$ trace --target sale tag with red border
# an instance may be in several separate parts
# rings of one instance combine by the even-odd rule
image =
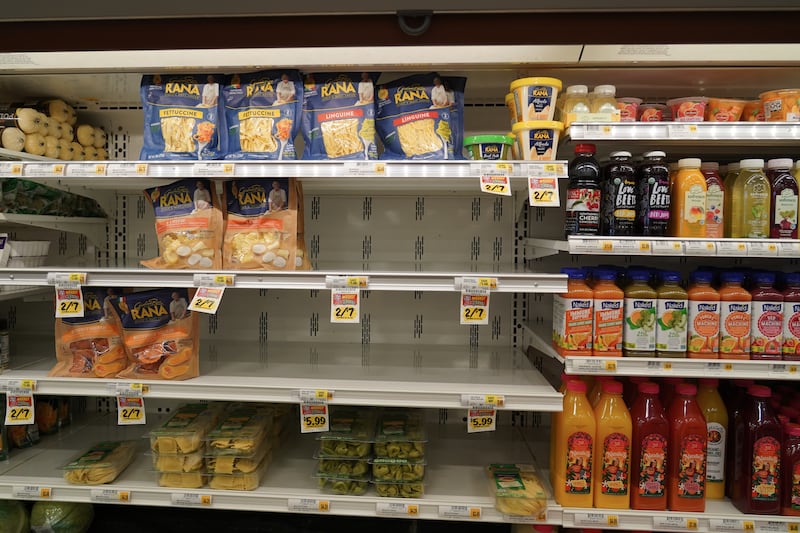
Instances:
[[[12,394],[10,393],[6,395],[6,408],[5,425],[29,425],[34,423],[35,417],[35,403],[31,392],[20,394]]]
[[[56,294],[55,318],[80,318],[84,316],[84,304],[82,290],[80,284],[75,282],[68,282],[64,283],[57,283],[55,288]]]
[[[134,396],[130,397],[122,396],[117,396],[118,425],[142,425],[146,424],[146,418],[144,400],[141,396]]]
[[[559,192],[558,179],[554,177],[528,177],[529,202],[532,207],[560,207],[560,197]]]
[[[360,323],[360,290],[351,288],[345,289],[335,288],[331,290],[331,323]]]
[[[480,288],[473,288],[461,291],[460,308],[460,325],[487,325],[489,313],[489,290]]]
[[[468,433],[473,433],[495,431],[496,427],[496,409],[470,409],[468,412],[467,429]]]
[[[199,287],[196,292],[189,306],[189,310],[209,314],[216,314],[219,308],[226,287]]]
[[[481,191],[491,194],[506,196],[510,196],[512,195],[509,176],[505,175],[482,175],[480,178],[480,185]]]

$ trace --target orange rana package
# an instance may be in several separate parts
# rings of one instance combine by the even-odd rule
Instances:
[[[156,230],[160,253],[159,257],[141,262],[144,267],[159,269],[190,269],[197,270],[220,269],[222,265],[221,250],[223,231],[223,218],[214,182],[206,179],[184,179],[165,186],[148,189],[144,192],[153,205],[156,221]]]
[[[188,289],[162,289],[128,294],[120,297],[112,303],[120,321],[128,364],[126,369],[118,374],[118,377],[139,380],[184,380],[199,376],[199,346],[198,317],[188,309],[191,296]]]
[[[107,289],[95,287],[83,287],[84,317],[55,319],[55,347],[57,362],[50,372],[49,376],[70,377],[103,378],[114,377],[127,366],[127,360],[121,336],[121,328],[108,300],[115,297],[115,289]]]

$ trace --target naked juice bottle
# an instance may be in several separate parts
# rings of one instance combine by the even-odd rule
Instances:
[[[623,326],[623,355],[627,357],[655,357],[655,336],[657,297],[657,292],[649,285],[650,271],[637,269],[628,271],[630,282],[625,289],[625,318]]]
[[[651,382],[643,382],[638,385],[639,393],[631,408],[632,425],[633,429],[631,463],[631,509],[662,511],[666,510],[667,502],[666,468],[669,463],[667,451],[669,434],[669,424],[659,398],[659,384]]]
[[[704,512],[706,492],[705,487],[707,433],[706,421],[695,398],[697,390],[695,385],[684,383],[675,387],[675,395],[669,410],[668,419],[672,421],[668,451],[669,456],[668,467],[668,509],[672,511],[687,512]]]
[[[582,381],[574,380],[567,383],[563,404],[562,422],[557,435],[554,449],[556,470],[555,481],[553,486],[555,499],[560,505],[568,507],[592,507],[592,465],[596,423],[594,413],[586,397],[586,385]]]
[[[701,160],[697,158],[686,158],[678,161],[678,171],[673,184],[672,195],[673,212],[671,217],[673,236],[685,238],[706,238],[705,220],[706,216],[707,188],[705,176],[700,172]]]
[[[706,271],[695,271],[690,276],[690,284],[688,290],[688,338],[687,349],[689,358],[703,358],[714,359],[719,358],[720,295],[718,291],[712,287],[713,273]]]
[[[600,400],[594,410],[596,422],[596,456],[594,464],[593,481],[594,506],[598,508],[629,509],[630,505],[630,458],[632,431],[631,417],[622,397],[623,387],[619,381],[608,381],[603,384],[603,391]]]
[[[616,284],[616,271],[601,269],[594,272],[594,309],[592,355],[599,356],[611,356],[618,357],[622,355],[622,345],[624,310],[624,292]]]
[[[774,288],[776,277],[773,272],[757,272],[752,277],[754,287],[750,290],[753,300],[751,304],[751,359],[768,360],[782,360],[783,328],[783,316],[784,298],[782,293]]]
[[[707,446],[706,497],[710,499],[722,499],[725,494],[725,462],[727,438],[729,423],[728,414],[724,403],[718,391],[719,380],[712,378],[704,378],[699,380],[697,400],[706,420],[707,428]]]
[[[783,292],[784,300],[783,335],[782,354],[784,360],[800,360],[800,273],[791,273],[785,275],[784,280],[786,286]]]
[[[680,273],[673,271],[666,271],[661,273],[662,282],[657,291],[658,298],[657,303],[656,337],[656,353],[658,357],[668,357],[685,358],[687,350],[688,293],[680,285],[681,277]]]
[[[752,295],[741,286],[745,276],[740,272],[722,272],[721,277],[722,284],[719,289],[721,301],[720,328],[720,359],[750,359],[750,353],[751,309]]]
[[[593,304],[594,293],[586,282],[586,274],[583,270],[576,268],[562,268],[561,272],[568,275],[567,289],[566,293],[555,295],[553,303],[553,343],[558,353],[563,356],[588,356],[592,354],[592,338]]]
[[[764,163],[763,159],[749,159],[740,161],[740,171],[733,185],[731,213],[733,217],[731,229],[731,238],[767,238],[770,234],[770,210],[771,188],[769,181],[763,171]]]

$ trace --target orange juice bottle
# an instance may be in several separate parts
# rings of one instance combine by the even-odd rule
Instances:
[[[582,381],[572,380],[567,383],[566,391],[563,401],[563,409],[554,447],[551,452],[554,456],[555,473],[553,487],[555,500],[561,505],[568,507],[592,507],[592,462],[596,425],[595,416],[586,397],[586,385]]]
[[[705,227],[707,186],[705,177],[700,170],[701,162],[700,158],[686,158],[678,161],[678,170],[673,186],[673,210],[670,219],[675,221],[672,227],[674,237],[702,238],[706,237]]]
[[[601,508],[626,509],[630,507],[630,458],[632,435],[632,420],[622,397],[623,387],[621,383],[616,381],[608,381],[603,384],[603,395],[594,410],[597,428],[595,443],[595,456],[593,478],[594,507]]]
[[[552,425],[550,433],[550,450],[555,450],[556,436],[561,430],[563,412],[557,412],[552,414]],[[562,372],[560,383],[559,392],[563,394],[567,391],[567,384],[571,381],[576,380],[580,381],[580,377]],[[555,454],[551,452],[550,457],[550,466],[549,464],[551,486],[555,486],[554,478],[555,474],[554,462],[555,460]]]
[[[719,358],[720,301],[720,296],[718,291],[712,287],[713,273],[706,271],[695,271],[690,276],[690,285],[687,291],[689,299],[688,324],[688,340],[687,349],[689,358],[702,358],[715,359]]]
[[[750,359],[750,351],[751,311],[752,298],[751,294],[741,286],[745,276],[740,272],[723,272],[721,276],[722,285],[719,290],[721,302],[720,325],[720,359]]]
[[[553,342],[556,349],[561,356],[592,356],[593,295],[593,290],[587,285],[585,271],[575,268],[562,268],[561,272],[568,275],[567,292],[554,296],[553,311]]]
[[[616,271],[599,269],[594,272],[594,312],[592,350],[592,354],[596,356],[613,356],[618,357],[622,355],[622,342],[624,310],[624,292],[616,284]]]
[[[606,382],[614,380],[613,376],[604,375],[600,375],[595,378],[594,383],[591,389],[589,389],[589,393],[587,397],[592,408],[594,409],[599,402],[602,395],[603,385]]]
[[[697,401],[705,417],[708,432],[707,447],[706,492],[706,497],[710,499],[723,499],[725,491],[725,461],[727,437],[729,422],[728,412],[718,391],[719,379],[704,378],[699,380],[699,385],[697,395]]]

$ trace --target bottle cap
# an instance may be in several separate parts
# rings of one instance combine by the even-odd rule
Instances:
[[[569,279],[586,279],[586,273],[583,269],[579,268],[569,267],[565,267],[561,269],[561,273],[567,275]]]
[[[793,163],[792,159],[788,158],[779,158],[775,159],[771,159],[767,161],[767,169],[785,169],[787,170],[793,168]]]
[[[588,95],[588,87],[585,85],[572,85],[567,87],[566,92],[568,94],[575,94]]]
[[[752,385],[747,389],[747,393],[752,396],[759,398],[769,398],[771,395],[771,390],[769,387],[760,385]]]
[[[753,279],[755,283],[762,284],[767,284],[772,285],[775,283],[776,277],[773,272],[758,272],[753,275]]]
[[[686,383],[682,383],[675,386],[675,393],[679,395],[690,396],[694,396],[697,392],[697,387],[693,384]]]
[[[594,93],[597,95],[603,95],[614,96],[616,93],[616,87],[613,85],[599,85],[594,88]]]
[[[646,381],[639,384],[638,387],[638,391],[645,394],[658,394],[660,389],[658,383]]]
[[[786,273],[788,274],[784,274],[784,281],[788,284],[800,284],[800,273]]]
[[[764,165],[764,159],[745,159],[740,161],[740,169],[763,169]]]
[[[711,387],[715,388],[718,387],[719,383],[719,379],[715,378],[702,378],[699,380],[699,384],[704,387]]]
[[[691,272],[690,277],[690,282],[711,283],[713,279],[713,273],[709,271],[698,271]]]
[[[612,394],[622,394],[623,390],[623,387],[621,382],[614,380],[610,380],[602,383],[602,392]]]
[[[739,162],[730,162],[732,163],[728,163],[727,168],[728,172],[737,172],[739,171],[741,167]]]
[[[572,392],[586,393],[587,389],[586,384],[582,381],[577,379],[575,380],[571,380],[567,382],[566,386],[566,390]]]
[[[617,280],[617,273],[614,271],[606,269],[600,269],[594,271],[594,278],[597,280]]]
[[[661,271],[660,274],[661,279],[666,282],[681,282],[681,274],[676,271]]]
[[[580,144],[576,145],[574,152],[576,154],[583,153],[587,153],[596,154],[596,145],[589,143]]]
[[[700,168],[701,164],[701,159],[697,158],[686,158],[678,160],[678,168]]]
[[[652,151],[642,154],[646,158],[664,158],[666,157],[666,153],[662,151]]]
[[[717,162],[702,162],[701,166],[701,170],[714,171],[718,171],[719,169],[719,163]]]
[[[633,280],[638,281],[649,281],[651,276],[650,271],[638,269],[628,270],[628,277]]]
[[[731,382],[736,386],[742,388],[747,388],[753,385],[754,384],[754,380],[750,379],[735,379]]]
[[[610,157],[613,158],[618,157],[631,158],[632,156],[631,152],[625,151],[618,151],[610,153]]]
[[[740,283],[744,280],[744,276],[742,272],[723,272],[720,276],[721,282],[730,283]]]

